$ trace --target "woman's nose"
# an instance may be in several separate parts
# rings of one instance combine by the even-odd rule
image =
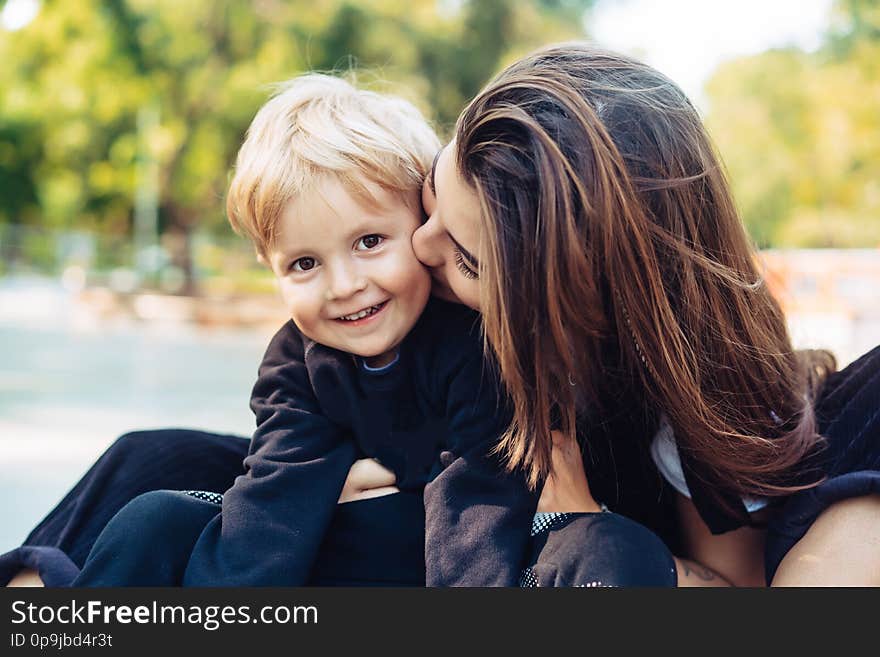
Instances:
[[[444,264],[444,259],[442,247],[441,230],[436,220],[432,216],[429,220],[413,232],[412,241],[413,250],[417,258],[425,265],[429,267],[437,267]]]

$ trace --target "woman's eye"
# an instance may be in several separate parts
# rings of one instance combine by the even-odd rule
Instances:
[[[465,262],[464,257],[460,250],[456,248],[454,251],[454,259],[456,266],[460,272],[465,278],[473,280],[479,278],[478,272],[476,271]]]
[[[371,234],[363,237],[358,240],[357,245],[357,250],[368,250],[372,249],[376,247],[382,242],[383,238],[379,235],[375,234]]]
[[[291,264],[290,268],[292,271],[305,272],[310,270],[314,268],[317,264],[315,259],[311,257],[304,257],[296,260]]]

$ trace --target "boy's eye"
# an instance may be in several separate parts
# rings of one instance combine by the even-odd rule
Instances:
[[[363,237],[358,240],[357,245],[357,250],[368,250],[372,249],[376,247],[382,242],[383,238],[379,235],[375,234],[371,234]]]
[[[316,260],[311,257],[304,257],[296,260],[291,264],[290,269],[294,271],[304,272],[313,269],[316,265]]]

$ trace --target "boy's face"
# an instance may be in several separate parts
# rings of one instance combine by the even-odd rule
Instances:
[[[382,366],[392,361],[400,343],[413,327],[426,305],[431,289],[430,275],[413,254],[411,235],[420,224],[420,215],[398,197],[376,185],[366,183],[377,203],[371,204],[348,192],[338,180],[327,177],[310,193],[287,204],[277,227],[275,242],[267,254],[291,318],[303,334],[321,344],[364,357],[370,366]],[[417,191],[412,200],[418,209]]]

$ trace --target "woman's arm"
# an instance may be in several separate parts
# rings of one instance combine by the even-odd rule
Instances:
[[[749,527],[743,527],[723,534],[713,535],[699,514],[692,501],[677,492],[677,507],[683,542],[687,556],[727,580],[734,586],[761,587],[766,586],[764,572],[764,552],[765,530]]]
[[[537,492],[529,489],[521,470],[506,472],[503,457],[496,452],[497,442],[509,420],[507,409],[499,402],[503,397],[493,369],[484,364],[481,337],[469,320],[463,326],[474,334],[447,341],[451,348],[436,355],[436,361],[442,360],[442,367],[435,370],[439,388],[443,389],[446,433],[435,469],[440,471],[426,485],[424,495],[425,515],[426,582],[428,586],[516,586],[527,560],[531,541],[529,531],[538,499]],[[449,334],[461,326],[447,323],[452,329]]]
[[[713,571],[693,561],[673,556],[676,565],[677,577],[677,586],[682,588],[689,587],[732,587],[731,583]]]
[[[576,441],[566,440],[559,432],[553,431],[552,470],[544,485],[538,504],[538,511],[549,512],[598,512],[601,508],[591,494],[585,472],[581,453]],[[710,568],[689,559],[673,557],[676,565],[678,587],[729,587],[732,583]],[[711,552],[714,546],[707,544],[704,549]],[[691,501],[681,497],[692,507]],[[691,554],[695,559],[700,560],[696,554]]]

